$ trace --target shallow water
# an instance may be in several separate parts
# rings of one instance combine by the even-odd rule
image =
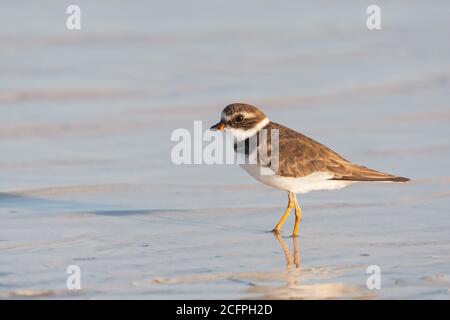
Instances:
[[[449,299],[450,280],[450,141],[450,42],[450,2],[437,0],[432,7],[421,1],[380,1],[383,29],[369,32],[365,26],[367,4],[354,0],[341,5],[317,1],[313,3],[264,1],[254,1],[219,3],[194,1],[176,6],[161,1],[145,2],[77,1],[82,9],[82,31],[68,31],[65,27],[65,9],[69,2],[42,1],[21,6],[14,1],[2,2],[0,37],[0,298],[145,298],[158,299],[231,298],[307,299],[311,298],[392,299]],[[358,184],[339,191],[315,192],[299,197],[304,216],[297,241],[288,237],[293,223],[291,216],[279,238],[269,232],[281,215],[288,199],[283,192],[262,186],[236,166],[174,166],[170,159],[170,133],[177,128],[193,129],[193,120],[203,120],[205,127],[218,121],[221,108],[233,101],[245,101],[261,106],[270,117],[318,140],[355,162],[412,179],[410,184]],[[73,292],[66,289],[67,265],[80,265],[82,290]],[[367,266],[378,265],[381,270],[381,290],[367,290]]]

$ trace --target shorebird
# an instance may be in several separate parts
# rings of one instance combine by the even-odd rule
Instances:
[[[209,129],[225,131],[233,136],[235,140],[235,151],[239,151],[238,144],[244,143],[244,152],[247,157],[254,152],[261,153],[263,144],[259,134],[263,129],[268,137],[264,150],[274,150],[270,139],[272,130],[276,130],[278,134],[278,156],[277,170],[272,174],[262,174],[261,168],[271,167],[270,161],[259,160],[253,164],[241,164],[241,167],[257,180],[266,185],[279,189],[287,191],[288,195],[288,202],[286,210],[272,232],[278,233],[291,211],[295,208],[295,222],[292,235],[297,236],[302,213],[296,195],[298,193],[302,194],[315,190],[327,190],[340,189],[357,182],[406,182],[410,179],[381,172],[350,162],[326,146],[304,135],[284,126],[271,121],[261,110],[254,106],[242,103],[233,103],[223,109],[220,122]],[[248,140],[256,137],[257,141],[255,148],[251,149]]]

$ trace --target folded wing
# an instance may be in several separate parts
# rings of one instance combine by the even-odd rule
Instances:
[[[331,180],[360,181],[383,181],[404,182],[409,181],[409,179],[384,173],[362,166],[354,164],[344,158],[329,148],[312,139],[279,124],[271,123],[266,127],[270,130],[275,129],[279,129],[279,159],[278,174],[282,176],[291,177],[304,177],[317,172],[325,172],[333,174]]]

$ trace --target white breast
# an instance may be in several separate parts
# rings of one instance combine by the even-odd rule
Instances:
[[[275,188],[301,194],[316,190],[331,190],[343,188],[353,183],[353,181],[348,181],[330,180],[333,175],[328,172],[317,172],[301,178],[285,177],[273,174],[273,175],[262,174],[260,167],[257,165],[244,164],[240,166],[253,177],[262,183]],[[268,173],[266,171],[262,173]]]

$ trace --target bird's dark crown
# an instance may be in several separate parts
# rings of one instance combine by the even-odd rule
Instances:
[[[256,107],[248,104],[240,103],[234,103],[225,107],[222,112],[221,120],[227,127],[237,129],[248,130],[253,128],[259,123],[267,117],[263,112]]]

